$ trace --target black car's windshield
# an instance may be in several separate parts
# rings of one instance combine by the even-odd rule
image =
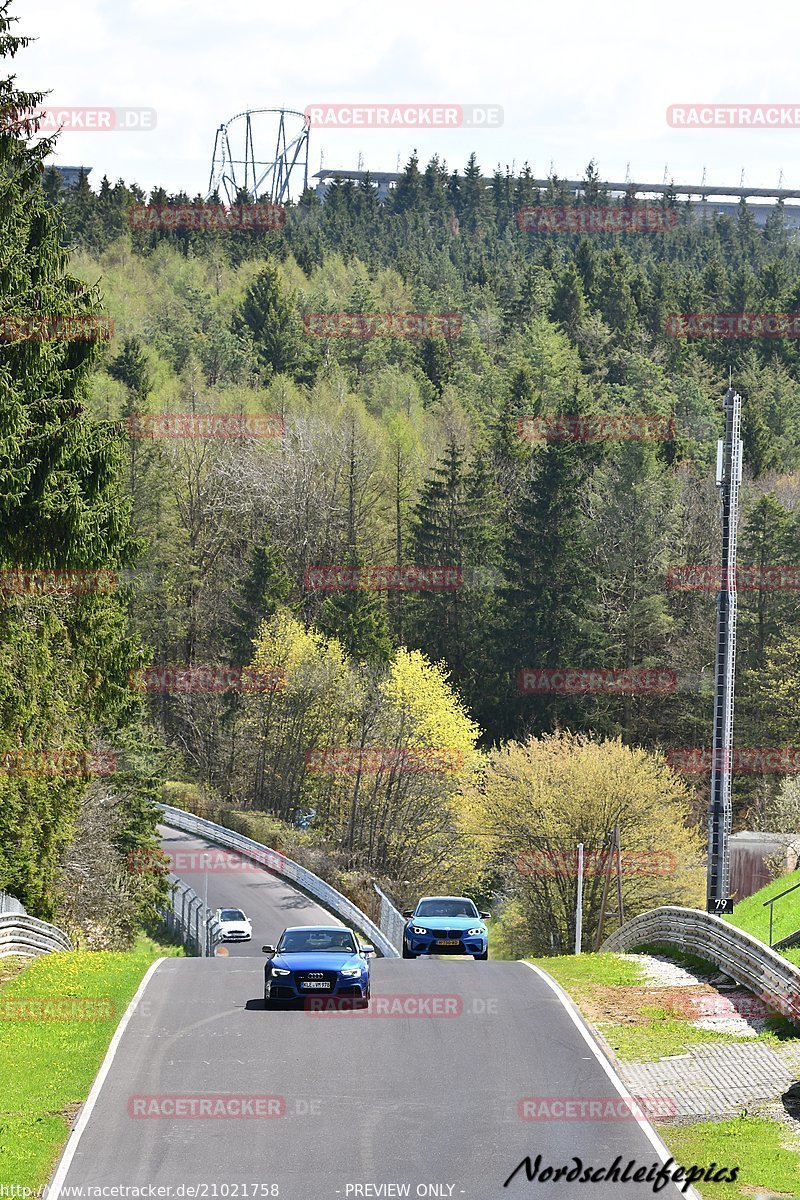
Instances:
[[[475,917],[479,915],[475,905],[469,899],[431,899],[420,901],[415,915],[419,917]]]
[[[328,953],[357,953],[357,948],[353,934],[349,930],[329,929],[288,931],[283,934],[277,947],[278,953],[311,953],[315,952]]]
[[[236,909],[222,909],[220,912],[220,919],[223,921],[242,921],[247,920],[242,910]]]

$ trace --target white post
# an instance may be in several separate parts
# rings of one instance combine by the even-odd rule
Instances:
[[[575,955],[581,954],[582,930],[582,908],[583,890],[584,858],[583,854],[584,848],[583,843],[579,843],[577,847],[578,857],[577,895],[576,904],[575,935]]]
[[[208,856],[204,853],[202,857],[204,872],[204,896],[203,919],[203,930],[202,953],[203,957],[208,956],[208,938],[209,934],[208,913],[208,873],[207,864]]]

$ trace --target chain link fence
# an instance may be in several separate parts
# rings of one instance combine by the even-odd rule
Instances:
[[[207,908],[199,895],[183,881],[171,876],[171,881],[173,888],[171,895],[171,906],[161,911],[168,931],[188,949],[200,956],[212,956],[216,945],[220,940],[222,930],[211,909]]]
[[[379,926],[386,939],[398,950],[402,950],[404,928],[406,922],[401,913],[377,884],[373,884],[376,893],[380,899]]]

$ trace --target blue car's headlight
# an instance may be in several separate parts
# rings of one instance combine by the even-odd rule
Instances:
[[[272,974],[278,976],[288,976],[292,973],[288,970],[272,967]]]
[[[340,974],[345,977],[356,977],[361,975],[366,969],[365,967],[354,966],[356,967],[345,968],[340,971]]]
[[[418,926],[412,926],[412,933],[419,935],[427,935],[428,931],[426,928]]]
[[[467,935],[470,936],[485,935],[485,929],[481,927],[478,927],[467,930]]]

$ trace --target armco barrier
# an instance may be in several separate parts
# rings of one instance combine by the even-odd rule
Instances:
[[[0,914],[10,913],[19,914],[26,914],[26,910],[20,901],[4,891],[0,891]]]
[[[234,850],[251,861],[261,864],[280,877],[296,884],[342,920],[358,929],[384,957],[399,957],[399,950],[374,922],[352,902],[330,885],[299,864],[277,852],[247,837],[187,812],[162,804],[163,820],[167,825],[203,838],[223,847]]]
[[[56,951],[72,951],[71,942],[65,933],[50,924],[22,913],[0,914],[0,958],[15,955],[30,957]]]
[[[604,951],[631,950],[645,945],[664,944],[692,953],[715,964],[722,971],[755,993],[768,1004],[800,1025],[800,969],[762,942],[720,918],[702,911],[674,906],[663,906],[637,915],[608,937],[600,948]]]

